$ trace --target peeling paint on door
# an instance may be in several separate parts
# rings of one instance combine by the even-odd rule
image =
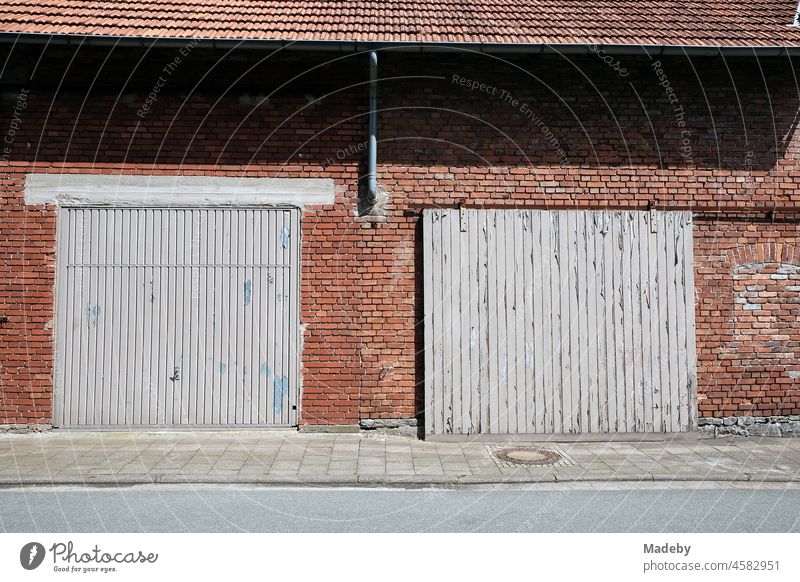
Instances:
[[[423,252],[425,335],[425,421],[427,434],[670,432],[690,431],[696,427],[696,370],[691,213],[683,212],[475,210],[432,210],[423,211]]]

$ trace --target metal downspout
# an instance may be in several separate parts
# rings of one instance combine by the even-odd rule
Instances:
[[[369,203],[372,204],[376,203],[378,193],[377,178],[377,86],[378,64],[377,54],[374,50],[369,53],[370,69],[369,102],[369,124],[368,155],[368,165],[367,169],[368,179],[368,193]]]

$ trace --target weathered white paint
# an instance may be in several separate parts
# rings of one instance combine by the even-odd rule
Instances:
[[[696,428],[696,372],[691,214],[686,212],[652,212],[448,210],[426,210],[423,215],[426,399],[425,417],[427,434],[677,432]]]
[[[311,205],[333,204],[334,200],[334,181],[330,179],[177,176],[115,175],[36,173],[26,175],[24,195],[26,204],[45,204],[99,206],[182,206],[214,207],[282,205],[300,207]]]
[[[162,426],[291,425],[297,424],[299,319],[299,210],[256,209],[70,208],[59,209],[57,264],[56,372],[53,425],[65,427],[88,426]]]

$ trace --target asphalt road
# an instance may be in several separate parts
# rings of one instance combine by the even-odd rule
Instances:
[[[11,532],[464,532],[800,532],[800,489],[654,490],[435,490],[339,489],[290,489],[176,486],[117,489],[22,489],[0,490],[0,531]]]

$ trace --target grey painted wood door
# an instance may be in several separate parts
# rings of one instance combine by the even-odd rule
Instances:
[[[696,372],[691,213],[680,212],[528,211],[509,210],[426,210],[423,215],[425,342],[425,422],[427,434],[673,432],[693,430],[696,424]]]
[[[57,263],[54,425],[66,427],[97,426],[169,426],[292,425],[297,423],[299,315],[299,212],[293,209],[123,208],[66,208],[59,209]]]

